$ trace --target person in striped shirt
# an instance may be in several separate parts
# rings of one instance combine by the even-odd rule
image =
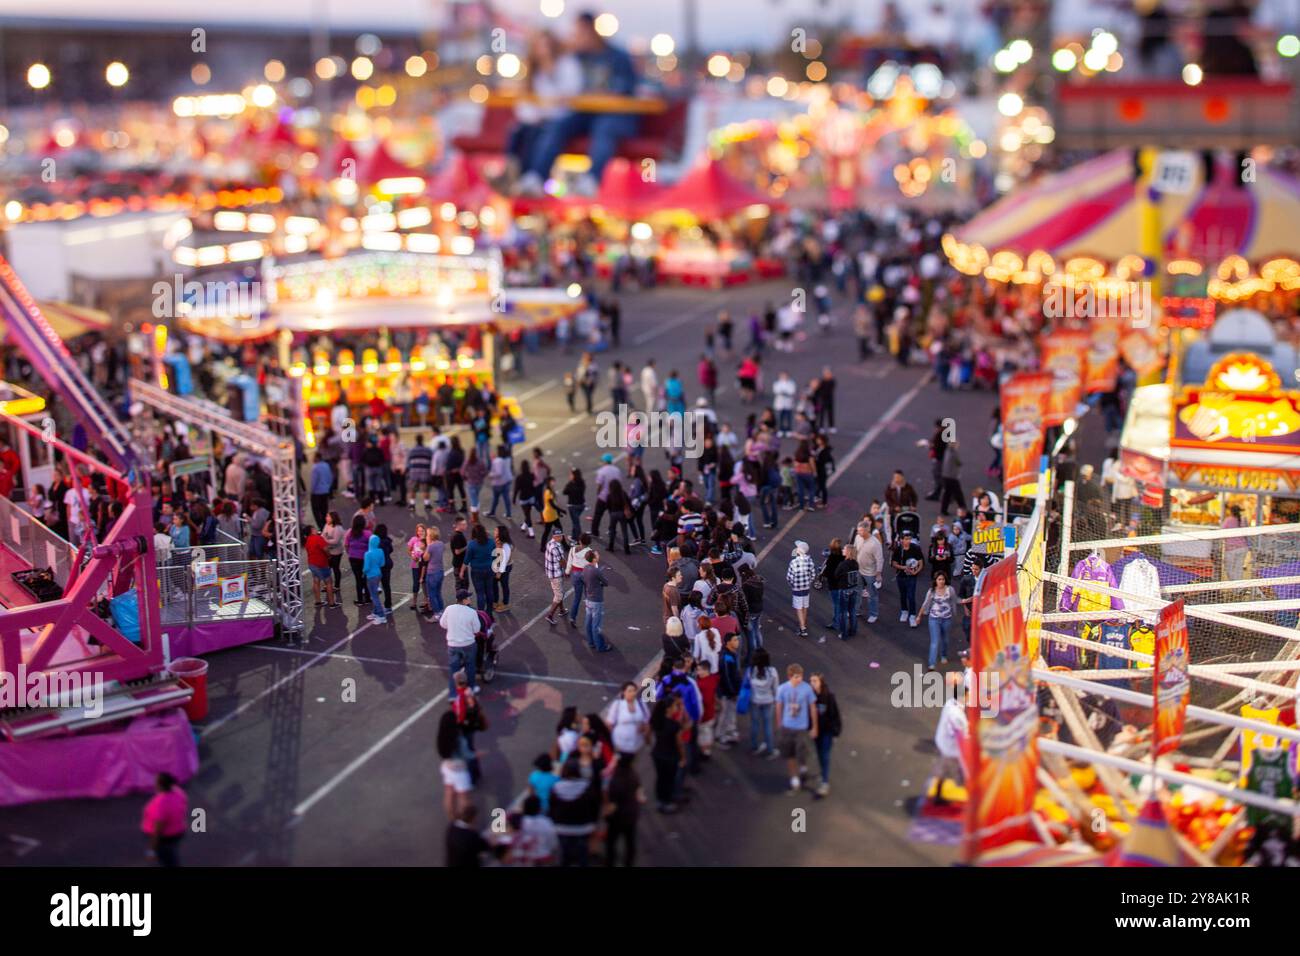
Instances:
[[[552,594],[552,601],[545,617],[546,622],[552,626],[557,623],[555,615],[565,613],[563,605],[563,579],[565,574],[566,552],[566,544],[564,532],[560,527],[554,527],[544,553],[544,569]]]

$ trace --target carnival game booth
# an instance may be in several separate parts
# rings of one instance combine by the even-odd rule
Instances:
[[[31,431],[59,452],[70,466],[74,494],[85,495],[87,483],[99,482],[123,507],[101,540],[89,522],[76,541],[62,541],[14,505],[8,515],[4,553],[5,586],[0,594],[0,673],[6,675],[0,707],[0,805],[64,798],[102,797],[149,791],[161,770],[185,781],[198,769],[197,749],[183,705],[196,706],[203,684],[169,674],[161,633],[159,589],[152,545],[151,492],[138,467],[138,453],[117,416],[82,373],[9,264],[0,258],[0,306],[9,334],[104,455],[104,461],[66,444],[15,415],[6,416],[9,424]]]
[[[717,288],[781,274],[778,264],[758,260],[745,250],[743,240],[747,236],[756,238],[771,213],[774,200],[734,178],[717,158],[706,155],[657,198],[655,222],[661,235],[656,261],[660,279]]]
[[[1168,532],[1221,527],[1226,523],[1251,527],[1300,522],[1300,391],[1285,386],[1294,382],[1298,363],[1292,346],[1278,341],[1270,324],[1259,313],[1237,309],[1224,314],[1206,333],[1187,342],[1174,365],[1175,381],[1136,388],[1121,436],[1121,468],[1143,486],[1143,503],[1159,509],[1168,494],[1167,520],[1161,529]],[[1188,541],[1172,540],[1164,549],[1169,560],[1195,567],[1213,561],[1218,553],[1207,540]],[[1260,547],[1230,547],[1226,553],[1235,563],[1260,553]]]
[[[982,865],[1069,865],[1096,861],[1111,865],[1259,865],[1281,846],[1285,856],[1295,813],[1293,748],[1300,742],[1293,709],[1300,643],[1293,626],[1277,624],[1277,615],[1300,609],[1300,599],[1263,597],[1259,588],[1275,578],[1229,581],[1217,576],[1193,577],[1161,561],[1157,548],[1173,534],[1111,537],[1071,481],[1064,485],[1061,541],[1048,552],[1043,491],[1016,553],[984,571],[977,586],[972,629],[971,675],[965,701],[971,733],[961,735],[965,787],[948,795],[962,802],[960,833],[964,859]],[[1248,536],[1285,536],[1293,552],[1300,539],[1300,524],[1248,530]],[[1188,531],[1184,539],[1232,533]]]
[[[259,320],[183,322],[186,329],[231,343],[273,340],[291,383],[297,383],[297,396],[285,399],[295,412],[300,439],[310,448],[329,421],[330,413],[342,398],[355,421],[373,415],[376,399],[386,407],[408,408],[425,393],[431,402],[445,383],[461,395],[474,388],[496,391],[502,359],[500,336],[521,330],[544,329],[581,309],[582,302],[567,289],[509,289],[502,286],[500,258],[495,254],[441,255],[403,251],[381,252],[368,251],[337,258],[268,265],[263,274],[270,307]],[[517,419],[522,412],[515,403],[512,413]],[[458,341],[453,349],[442,336]],[[417,424],[403,419],[395,424]]]

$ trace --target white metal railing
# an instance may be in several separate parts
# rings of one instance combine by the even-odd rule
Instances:
[[[66,587],[75,560],[76,548],[68,541],[60,536],[16,502],[0,497],[0,540],[11,551],[34,568],[50,568],[57,583],[62,587]]]

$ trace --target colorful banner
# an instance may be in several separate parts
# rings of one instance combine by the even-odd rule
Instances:
[[[216,560],[209,562],[199,562],[194,565],[195,588],[215,586],[218,584],[218,568]]]
[[[1037,480],[1044,447],[1044,421],[1053,382],[1051,374],[1043,373],[1018,373],[1010,377],[1001,387],[1001,411],[1003,446],[1004,491],[1008,492]]]
[[[1163,363],[1155,338],[1150,328],[1131,329],[1121,336],[1119,343],[1120,353],[1126,364],[1130,367],[1141,377],[1147,377],[1155,374],[1160,370]]]
[[[1091,320],[1087,367],[1085,378],[1085,392],[1089,394],[1113,392],[1118,384],[1121,327],[1119,317],[1114,315],[1105,316],[1099,315]]]
[[[1018,840],[1038,840],[1030,818],[1038,787],[1036,781],[1038,712],[1017,575],[1017,558],[1012,554],[986,570],[980,578],[973,605],[971,666],[977,684],[975,696],[968,698],[968,724],[974,731],[967,736],[968,800],[964,831],[964,857],[969,863],[986,850]],[[993,702],[982,712],[978,701]]]
[[[1048,427],[1059,426],[1075,414],[1075,409],[1082,399],[1090,338],[1088,332],[1058,328],[1046,333],[1041,350],[1041,369],[1051,374],[1053,379],[1044,421]]]
[[[244,602],[247,598],[247,572],[234,577],[219,579],[220,591],[220,605]]]
[[[1188,672],[1189,658],[1188,634],[1183,599],[1161,608],[1157,619],[1154,653],[1154,717],[1153,728],[1155,755],[1159,756],[1177,750],[1181,741],[1190,691]]]

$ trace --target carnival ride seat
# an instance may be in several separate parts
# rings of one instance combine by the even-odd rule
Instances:
[[[680,157],[685,141],[689,100],[679,98],[666,101],[662,111],[641,113],[638,132],[622,141],[616,155],[634,161],[648,159],[671,161]],[[496,155],[505,153],[510,131],[516,122],[514,104],[499,102],[486,105],[478,132],[455,137],[452,144],[468,155]],[[585,155],[589,148],[589,138],[584,136],[570,141],[565,152]]]
[[[1293,85],[1286,82],[1268,82],[1252,77],[1209,77],[1194,87],[1180,80],[1151,80],[1117,81],[1100,84],[1064,84],[1059,91],[1060,105],[1056,141],[1061,148],[1099,150],[1157,145],[1172,149],[1252,149],[1258,146],[1290,144],[1294,141]]]

